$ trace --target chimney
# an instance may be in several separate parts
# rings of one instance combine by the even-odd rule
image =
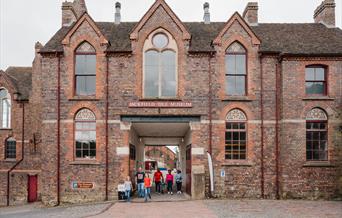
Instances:
[[[40,49],[44,47],[43,46],[39,41],[35,43],[35,52],[36,54],[39,53]]]
[[[120,2],[116,2],[115,5],[115,24],[120,24],[121,20],[121,11],[120,13],[121,9],[121,4]]]
[[[210,24],[210,16],[209,7],[209,3],[207,2],[205,2],[203,6],[204,11],[204,15],[203,19],[205,24]]]
[[[315,23],[321,23],[330,28],[336,27],[335,26],[335,4],[334,0],[324,0],[316,9],[314,12],[314,19]]]
[[[85,0],[74,0],[73,5],[73,7],[77,16],[77,19],[81,17],[83,14],[87,12],[87,8],[85,2]]]
[[[65,2],[62,3],[62,26],[69,26],[74,22],[78,19],[77,18],[73,7],[73,4],[74,3],[65,1]]]
[[[258,24],[258,3],[256,2],[248,2],[248,3],[243,13],[243,17],[246,22],[251,26],[257,26]]]

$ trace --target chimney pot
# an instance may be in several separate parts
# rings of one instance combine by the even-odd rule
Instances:
[[[120,2],[116,2],[115,5],[115,24],[120,24],[121,22],[121,4]]]
[[[248,3],[243,13],[243,17],[246,22],[251,26],[257,26],[258,24],[258,3],[256,2],[248,2]]]
[[[204,11],[204,15],[203,19],[205,24],[210,24],[210,17],[209,6],[210,6],[208,2],[205,2],[203,6]]]
[[[335,5],[336,7],[334,0],[324,0],[316,9],[314,12],[314,19],[315,23],[321,23],[330,28],[334,28],[335,26]]]

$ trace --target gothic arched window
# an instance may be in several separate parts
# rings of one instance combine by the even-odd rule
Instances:
[[[246,95],[247,83],[247,59],[246,50],[239,42],[234,42],[227,48],[225,58],[225,89],[227,95],[240,95],[238,96]]]
[[[328,123],[328,118],[326,114],[322,109],[318,108],[314,108],[310,111],[309,111],[306,117],[306,159],[309,161],[323,161],[328,160]]]
[[[160,30],[150,35],[145,42],[144,49],[144,63],[143,94],[145,98],[169,98],[176,97],[177,93],[177,46],[176,42],[171,35],[164,31]]]
[[[246,124],[247,120],[246,116],[243,111],[242,111],[238,109],[233,109],[227,114],[226,119],[225,142],[225,159],[246,159],[247,141],[247,137]]]
[[[6,89],[2,88],[0,88],[0,124],[0,128],[10,128],[11,118],[11,97],[9,93]]]
[[[76,147],[75,151],[76,151],[75,157],[78,158],[85,158],[92,159],[96,158],[96,119],[94,114],[91,110],[84,108],[86,109],[82,109],[76,114],[75,119],[75,141]]]
[[[83,42],[76,50],[75,53],[75,91],[76,95],[95,95],[96,91],[96,52],[93,46],[91,45],[87,42]]]

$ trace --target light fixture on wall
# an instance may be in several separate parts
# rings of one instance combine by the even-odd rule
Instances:
[[[139,141],[142,142],[142,138],[139,138]]]
[[[181,141],[184,142],[184,138],[182,138]]]

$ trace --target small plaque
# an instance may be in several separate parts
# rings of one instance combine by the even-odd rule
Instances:
[[[94,183],[90,182],[81,182],[73,181],[72,184],[72,188],[75,189],[93,189],[95,187]]]
[[[223,169],[221,169],[220,174],[221,177],[225,177],[225,170]]]

